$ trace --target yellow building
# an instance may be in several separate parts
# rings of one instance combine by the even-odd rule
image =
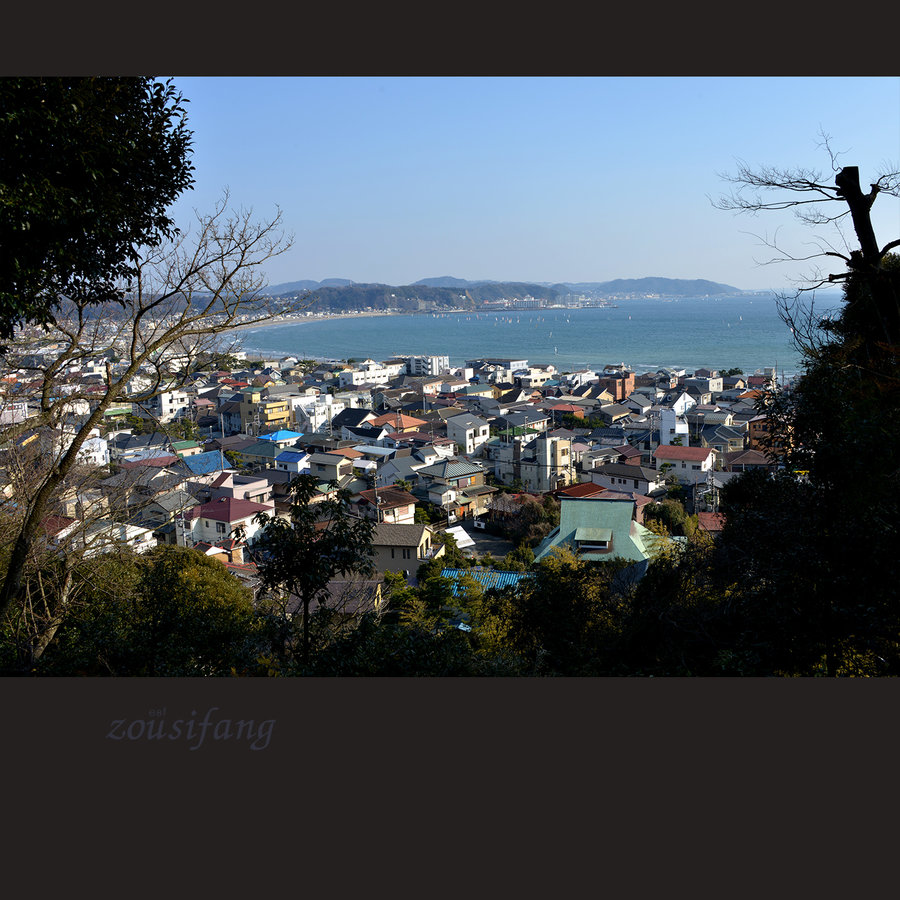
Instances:
[[[265,392],[262,388],[248,388],[243,391],[240,407],[241,429],[244,433],[254,435],[263,434],[283,428],[291,428],[293,424],[290,404],[288,400],[276,398],[270,399],[264,396]]]

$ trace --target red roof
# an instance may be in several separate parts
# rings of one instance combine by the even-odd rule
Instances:
[[[185,518],[189,519],[204,518],[218,521],[233,522],[249,518],[259,512],[274,513],[274,506],[263,504],[252,501],[226,497],[211,501],[188,510],[185,514]]]
[[[555,492],[557,496],[578,497],[594,496],[606,492],[607,488],[592,482],[585,482],[567,486],[559,489]]]
[[[720,513],[708,512],[697,512],[699,528],[700,527],[709,532],[719,532],[723,529],[724,523],[724,515]]]
[[[69,526],[75,523],[77,520],[73,518],[65,516],[49,515],[41,523],[42,527],[48,535],[54,536]]]
[[[232,478],[232,474],[228,472],[223,471],[210,485],[211,488],[216,488],[221,486],[226,483]]]
[[[652,498],[634,491],[623,491],[609,490],[602,495],[594,498],[600,500],[616,500],[627,499],[635,502],[637,509],[653,502]]]
[[[424,420],[399,413],[389,413],[370,420],[369,424],[374,427],[386,426],[391,427],[398,427],[404,429],[416,427],[429,424]]]
[[[339,448],[329,451],[330,455],[338,455],[350,459],[357,459],[363,457],[365,454],[360,451],[347,447],[343,448]]]
[[[569,404],[561,403],[548,407],[548,411],[571,412],[578,414],[584,415],[584,407],[574,404]]]
[[[682,461],[701,462],[705,460],[714,452],[711,448],[689,447],[673,445],[661,445],[653,452],[656,459],[669,459]]]

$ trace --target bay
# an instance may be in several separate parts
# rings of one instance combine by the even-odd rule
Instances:
[[[623,300],[615,307],[571,308],[353,316],[327,319],[314,318],[235,332],[246,351],[268,356],[294,356],[307,359],[385,359],[400,355],[448,355],[453,366],[481,357],[527,359],[531,364],[552,363],[560,371],[597,370],[606,365],[624,363],[638,373],[670,365],[690,371],[703,367],[722,370],[737,367],[749,374],[769,366],[788,379],[801,371],[801,356],[792,343],[790,330],[779,317],[774,295],[756,294],[746,298],[695,298]]]

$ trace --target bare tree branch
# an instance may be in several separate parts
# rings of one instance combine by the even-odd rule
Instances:
[[[130,284],[123,284],[116,304],[98,308],[76,298],[62,304],[55,325],[45,329],[42,339],[58,345],[55,358],[42,368],[35,368],[40,380],[34,399],[39,401],[39,416],[17,425],[2,437],[16,440],[36,427],[55,425],[76,399],[89,402],[89,412],[80,420],[66,446],[32,474],[33,479],[9,534],[11,548],[9,564],[0,589],[0,613],[21,594],[29,555],[54,500],[74,476],[84,443],[114,403],[133,399],[128,389],[139,378],[149,379],[133,393],[134,402],[145,402],[161,393],[184,385],[193,363],[201,354],[215,353],[222,344],[224,334],[238,325],[261,323],[308,306],[308,295],[285,304],[259,293],[265,284],[264,265],[290,248],[292,239],[282,233],[280,212],[269,220],[255,221],[250,211],[230,212],[227,194],[210,215],[198,215],[196,237],[189,232],[149,250],[136,262],[136,276]],[[121,355],[120,363],[106,366],[106,379],[97,393],[76,391],[61,395],[66,369],[74,362],[111,350]],[[0,361],[8,367],[27,355],[28,346],[34,347],[36,332],[27,328],[18,333]]]

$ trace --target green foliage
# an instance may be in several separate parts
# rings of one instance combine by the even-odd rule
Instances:
[[[302,611],[302,652],[304,660],[308,660],[310,651],[309,609],[314,601],[324,605],[328,595],[328,583],[337,577],[353,574],[370,575],[373,571],[373,520],[356,518],[349,514],[349,492],[336,489],[326,500],[319,500],[318,480],[312,475],[299,475],[291,483],[290,519],[261,512],[254,518],[262,527],[248,547],[266,589],[282,600],[293,597],[299,600]]]
[[[404,624],[395,624],[369,616],[365,617],[358,628],[320,652],[304,670],[304,674],[324,676],[437,677],[509,676],[522,673],[514,658],[480,652],[470,636],[454,628],[439,628],[426,612],[417,618],[411,618]]]
[[[487,651],[513,653],[529,673],[540,675],[582,675],[607,673],[612,665],[609,655],[617,642],[628,594],[617,580],[626,567],[621,561],[597,563],[583,561],[565,548],[557,548],[532,568],[532,577],[521,581],[515,589],[488,590],[473,611],[476,633]]]
[[[85,78],[7,78],[0,80],[0,259],[0,338],[10,338],[16,326],[29,322],[42,324],[53,321],[53,311],[64,297],[100,304],[120,296],[123,281],[135,275],[134,259],[140,247],[153,247],[174,233],[174,220],[166,214],[167,207],[193,183],[192,164],[188,162],[191,133],[187,128],[184,101],[168,81],[164,84],[147,77],[93,77]]]
[[[504,522],[504,536],[517,545],[523,544],[532,548],[537,546],[559,523],[559,502],[548,493],[539,499],[527,494],[521,494],[517,501],[518,509],[515,515]]]
[[[146,556],[106,556],[91,562],[94,584],[64,623],[56,640],[41,659],[38,674],[144,676],[216,676],[253,671],[265,636],[253,609],[251,595],[221,563],[189,548],[159,547]]]
[[[501,570],[517,572],[525,572],[529,570],[534,563],[535,557],[534,551],[528,546],[522,544],[510,551],[509,551],[498,566]]]
[[[668,497],[660,502],[655,502],[648,504],[644,507],[644,525],[649,528],[652,523],[657,523],[665,529],[669,534],[692,537],[696,531],[698,520],[696,515],[689,515],[686,511],[682,501]]]

